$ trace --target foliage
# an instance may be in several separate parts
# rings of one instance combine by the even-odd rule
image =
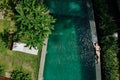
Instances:
[[[102,65],[104,80],[118,80],[119,78],[118,72],[119,68],[117,56],[118,52],[118,45],[116,40],[112,37],[113,33],[117,32],[117,27],[114,21],[112,16],[110,16],[108,8],[107,1],[105,0],[94,0],[95,4],[94,4],[96,8],[96,13],[98,14],[96,14],[98,19],[97,20],[99,28],[98,27],[99,32],[98,30],[100,36],[100,40],[102,51],[101,49],[102,55]]]
[[[103,47],[103,51],[102,52],[104,51],[103,60],[104,58],[103,63],[103,67],[105,71],[104,76],[105,74],[105,80],[109,80],[107,79],[112,80],[118,80],[119,75],[118,74],[118,70],[119,68],[117,56],[118,50],[118,44],[117,46],[116,42],[112,41],[107,42],[107,40]],[[109,44],[110,45],[105,45],[105,44]]]
[[[7,42],[8,42],[8,33],[9,33],[9,31],[13,30],[16,31],[16,28],[18,28],[18,32],[16,32],[16,34],[19,34],[19,30],[20,30],[20,25],[19,25],[19,22],[16,23],[16,19],[18,19],[17,17],[15,18],[14,16],[17,14],[17,15],[19,15],[19,12],[17,12],[17,9],[19,11],[19,4],[21,5],[22,4],[22,2],[19,3],[19,1],[23,1],[23,0],[0,0],[0,13],[2,11],[4,12],[4,19],[0,19],[0,62],[4,63],[5,65],[7,65],[7,70],[11,71],[13,69],[19,66],[19,67],[22,67],[25,68],[25,69],[28,68],[27,66],[29,66],[29,69],[26,69],[32,73],[32,78],[36,80],[38,74],[37,73],[38,73],[38,69],[40,69],[38,67],[39,66],[39,60],[38,60],[40,57],[39,56],[34,56],[34,55],[25,54],[21,52],[15,52],[15,51],[11,51],[6,48],[7,47]],[[52,16],[49,15],[49,14],[46,13],[44,14],[44,12],[45,10],[43,10],[43,13],[45,18],[48,17],[48,21],[51,18],[51,22],[50,22],[50,25],[52,25],[51,23],[52,23],[52,21],[54,22],[54,19],[52,20]],[[48,9],[46,7],[43,6],[38,4],[39,6],[41,6],[40,8],[42,11],[43,7],[46,9],[46,11],[48,11]],[[33,0],[26,0],[27,2],[29,2],[29,3],[32,2]],[[34,9],[38,8],[36,6],[37,6],[37,4],[34,4],[35,7]],[[47,22],[41,25],[46,25],[47,24]],[[19,38],[21,38],[20,36],[22,36],[22,35],[19,35]],[[27,76],[27,73],[26,72],[23,72],[23,73],[26,73]],[[21,41],[22,41],[22,39],[25,39],[25,38],[22,38]],[[52,30],[52,26],[50,28]],[[18,6],[17,3],[19,3]],[[29,10],[31,9],[29,8]],[[40,14],[39,16],[41,16]],[[40,17],[38,17],[39,19]],[[10,67],[9,65],[11,65]],[[37,20],[37,19],[34,19]],[[42,18],[43,19],[43,17]],[[16,26],[18,26],[16,27]],[[46,28],[48,28],[46,27]],[[25,41],[23,40],[23,41]],[[40,49],[42,49],[40,48]],[[0,72],[0,73],[2,73]],[[24,1],[25,1],[25,0]],[[17,6],[16,5],[17,5]],[[27,6],[27,5],[26,5]],[[30,5],[29,5],[30,6]],[[25,6],[24,6],[25,7]],[[23,7],[22,7],[23,8]],[[42,8],[41,8],[42,7]],[[36,10],[37,11],[37,10]],[[26,11],[25,11],[26,12]],[[38,12],[39,13],[39,12]],[[34,13],[33,13],[34,14]],[[41,20],[41,19],[40,19]],[[37,23],[36,23],[37,24]],[[49,24],[49,23],[48,23]],[[42,31],[42,30],[41,30]],[[28,40],[29,41],[29,40]],[[40,55],[40,54],[39,54]],[[27,64],[27,65],[26,65]],[[17,80],[17,79],[16,79]],[[21,80],[22,80],[22,79]]]
[[[7,28],[9,26],[9,22],[6,20],[4,20],[0,19],[0,33],[4,34],[4,32]]]
[[[0,76],[4,76],[5,73],[4,68],[1,64],[0,66]]]
[[[11,79],[14,80],[31,80],[30,74],[20,70],[13,70],[11,73]]]
[[[5,52],[6,50],[6,43],[4,42],[2,42],[4,41],[0,39],[0,52]],[[1,38],[1,37],[0,36],[0,38]]]
[[[12,10],[12,6],[10,4],[10,0],[1,0],[0,3],[0,10],[2,10],[4,15],[8,18],[8,17],[12,17],[14,14]]]
[[[46,39],[49,34],[51,34],[51,30],[52,32],[54,25],[53,27],[53,23],[55,23],[55,19],[50,15],[49,16],[49,11],[46,6],[40,3],[38,3],[38,0],[1,0],[0,3],[0,9],[2,12],[4,16],[4,19],[2,20],[0,20],[1,21],[0,25],[1,29],[0,28],[0,33],[4,34],[6,32],[10,34],[12,30],[13,33],[16,32],[16,35],[15,40],[20,40],[20,41],[25,43],[27,44],[26,46],[34,47],[34,48],[38,47],[38,48],[42,45],[43,45],[44,40]],[[17,33],[16,31],[17,29]]]
[[[13,4],[14,4],[18,1],[14,0],[1,0],[0,3],[0,12],[2,12],[2,14],[0,15],[4,16],[3,19],[0,19],[1,24],[0,22],[0,29],[1,27],[0,32],[2,34],[6,34],[10,33],[10,31],[16,32],[14,31],[16,31],[15,22],[13,18],[14,14],[14,11],[12,3]],[[5,37],[6,37],[6,36],[5,35]]]
[[[5,17],[4,18],[3,20],[0,20],[2,22],[2,26],[1,26],[3,30],[2,31],[3,33],[4,29],[7,30],[8,33],[9,31],[9,30],[13,29],[11,30],[15,30],[15,22],[13,18],[13,17],[15,14],[14,15],[15,11],[14,13],[15,8],[15,4],[20,0],[16,1],[18,0],[1,0],[0,3],[0,9],[3,14],[1,14]],[[13,7],[13,5],[14,5],[14,6]],[[6,26],[6,24],[7,24],[7,25]],[[6,29],[6,28],[7,28],[8,29]]]
[[[0,9],[4,9],[8,8],[8,4],[9,0],[0,0]]]
[[[27,44],[27,46],[34,47],[34,48],[37,47],[39,48],[42,44],[43,45],[44,40],[47,38],[50,33],[51,35],[51,30],[53,30],[53,23],[55,23],[55,19],[50,15],[49,16],[49,12],[48,10],[46,6],[45,8],[45,5],[37,3],[36,4],[36,0],[25,0],[23,1],[22,1],[18,4],[17,5],[16,9],[18,13],[16,16],[17,27],[18,29],[17,36],[20,40],[21,41]]]
[[[0,0],[0,9],[3,10],[9,10],[7,9],[11,10],[10,9],[12,10],[14,7],[20,0]]]

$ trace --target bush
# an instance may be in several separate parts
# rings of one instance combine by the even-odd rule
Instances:
[[[0,65],[0,76],[4,76],[5,73],[4,68],[4,67]]]
[[[14,80],[32,80],[30,74],[25,72],[26,71],[20,70],[13,70],[11,73],[11,79]]]
[[[38,0],[23,0],[25,1],[21,1],[19,4],[18,3],[16,8],[17,14],[15,16],[16,21],[17,25],[18,32],[17,30],[16,36],[18,36],[19,40],[22,42],[26,43],[27,45],[28,46],[36,48],[36,47],[40,48],[43,44],[43,43],[48,36],[54,28],[53,22],[54,23],[55,23],[55,19],[50,15],[49,16],[49,11],[45,5],[35,2]]]
[[[5,30],[7,34],[10,34],[16,33],[16,38],[15,36],[14,41],[19,41],[23,42],[27,44],[26,46],[28,46],[36,48],[36,47],[40,48],[44,43],[43,43],[44,41],[48,36],[54,28],[55,19],[49,14],[49,12],[48,8],[44,5],[38,2],[38,0],[1,0],[0,3],[0,11],[3,11],[4,12],[3,16],[4,14],[4,19],[0,21],[2,21],[2,25],[0,31],[0,32],[5,33]],[[8,45],[12,44],[12,38],[10,38],[10,35],[8,35],[8,39],[9,37],[10,39],[8,43]],[[8,23],[9,25],[7,26],[3,23]],[[17,33],[16,31],[17,29]]]

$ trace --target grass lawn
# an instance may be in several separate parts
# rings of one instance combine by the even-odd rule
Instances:
[[[4,65],[5,69],[5,72],[10,72],[15,69],[22,69],[30,73],[32,78],[32,80],[37,80],[38,73],[39,69],[38,71],[39,67],[39,62],[40,56],[39,55],[41,54],[35,55],[33,55],[20,52],[15,51],[11,51],[9,50],[5,47],[3,46],[5,46],[4,41],[3,43],[1,39],[0,44],[1,42],[0,47],[0,65]]]

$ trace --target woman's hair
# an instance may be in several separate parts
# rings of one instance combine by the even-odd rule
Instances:
[[[98,42],[95,42],[94,45],[98,44]]]

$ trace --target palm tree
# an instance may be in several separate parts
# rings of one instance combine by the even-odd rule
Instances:
[[[50,15],[49,16],[49,11],[45,6],[45,5],[38,3],[36,3],[36,0],[25,0],[23,1],[22,1],[17,5],[16,10],[19,13],[16,16],[16,21],[18,25],[17,24],[18,28],[17,35],[18,36],[20,37],[20,41],[21,41],[27,44],[27,46],[34,47],[34,48],[37,47],[41,47],[39,46],[43,45],[44,40],[46,39],[51,32],[52,31],[54,26],[53,23],[55,23],[55,19]]]

